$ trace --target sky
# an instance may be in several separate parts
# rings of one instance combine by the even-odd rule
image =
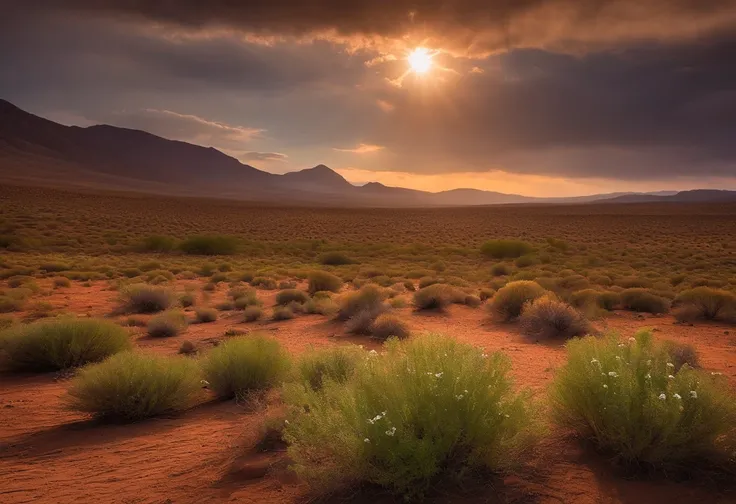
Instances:
[[[247,164],[279,174],[325,163],[356,185],[373,181],[431,191],[468,187],[535,196],[570,196],[604,192],[736,187],[736,0],[245,0],[0,0],[0,96],[31,112],[65,124],[85,126],[102,123],[145,130],[164,137],[215,147]]]

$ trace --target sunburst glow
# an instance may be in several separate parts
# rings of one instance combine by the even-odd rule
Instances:
[[[426,48],[418,47],[408,55],[408,62],[412,71],[418,74],[423,74],[429,71],[432,66],[432,55]]]

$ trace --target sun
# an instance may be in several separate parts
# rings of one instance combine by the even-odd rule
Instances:
[[[433,56],[426,48],[418,47],[411,52],[408,57],[408,62],[411,69],[414,73],[421,74],[427,73],[432,68],[432,58]]]

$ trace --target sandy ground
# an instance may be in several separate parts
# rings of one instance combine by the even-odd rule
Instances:
[[[309,490],[289,473],[284,452],[259,453],[253,448],[265,418],[279,408],[275,392],[261,410],[253,411],[232,402],[209,402],[173,418],[154,419],[130,425],[103,425],[63,408],[66,378],[54,374],[0,375],[0,503],[183,503],[260,502],[297,503],[314,499]],[[583,504],[736,503],[736,494],[707,482],[635,481],[618,474],[605,459],[562,434],[554,434],[543,442],[538,454],[526,470],[461,494],[443,494],[433,499],[437,502],[490,502]],[[492,323],[484,310],[455,305],[445,314],[417,314],[407,307],[398,311],[414,331],[441,332],[491,351],[502,350],[511,357],[516,382],[542,394],[565,357],[562,344],[534,344],[520,335],[515,326]],[[138,328],[132,336],[143,350],[174,355],[183,340],[190,340],[205,351],[229,329],[269,332],[295,355],[310,345],[321,346],[352,342],[372,346],[365,339],[345,336],[340,325],[319,316],[301,316],[289,321],[243,324],[239,312],[226,313],[215,323],[190,326],[183,335],[166,339],[150,339]],[[621,312],[596,323],[599,329],[612,329],[628,336],[640,328],[652,328],[659,336],[695,345],[705,369],[721,372],[736,386],[736,330],[716,324],[679,325],[669,316],[641,316]],[[56,309],[95,316],[107,316],[115,305],[117,295],[102,283],[57,290],[44,299]],[[352,497],[363,502],[393,502],[387,498],[372,496]],[[273,302],[273,292],[258,292],[267,307]],[[212,296],[212,303],[225,298],[226,286]]]

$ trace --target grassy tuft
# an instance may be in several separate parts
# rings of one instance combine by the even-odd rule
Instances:
[[[498,259],[511,258],[517,258],[529,254],[534,251],[534,247],[530,244],[521,240],[503,239],[498,239],[496,240],[490,240],[484,243],[481,247],[481,253],[486,256]]]
[[[287,386],[284,393],[290,415],[283,431],[296,472],[317,490],[328,491],[363,483],[378,485],[407,499],[422,499],[434,483],[443,480],[461,480],[479,470],[501,471],[518,462],[533,439],[531,426],[536,417],[526,394],[513,394],[509,377],[510,361],[500,353],[487,356],[477,349],[450,338],[429,335],[415,340],[390,340],[385,355],[372,352],[356,366],[352,376],[343,383],[327,380],[319,390],[309,390],[302,386]]]
[[[555,339],[560,338],[567,339],[572,337],[585,335],[589,333],[591,328],[584,316],[574,308],[566,303],[558,300],[551,296],[547,295],[526,304],[520,318],[521,330],[528,336],[540,339]]]
[[[654,343],[651,333],[643,330],[623,344],[614,335],[604,339],[589,337],[571,340],[567,345],[568,360],[555,379],[551,398],[557,421],[593,442],[601,449],[611,453],[622,463],[628,466],[651,469],[683,468],[713,463],[728,458],[722,444],[732,439],[736,417],[736,400],[725,381],[683,365],[678,371],[665,348]]]
[[[217,309],[205,307],[195,309],[195,319],[197,323],[209,323],[214,322],[218,319],[218,314]]]
[[[275,299],[277,305],[287,306],[290,303],[295,301],[299,303],[304,303],[308,301],[309,297],[307,293],[303,291],[296,289],[288,289],[278,292]]]
[[[410,334],[408,326],[402,319],[394,315],[385,313],[376,318],[372,325],[371,332],[372,337],[384,341],[391,337],[395,337],[401,339],[407,338]]]
[[[620,292],[621,304],[625,309],[637,312],[643,312],[655,314],[659,314],[666,313],[670,307],[670,301],[651,292],[644,288],[630,288]]]
[[[127,331],[114,322],[96,319],[63,318],[39,321],[31,324],[13,326],[1,333],[0,337],[10,368],[18,370],[45,371],[70,368],[100,361],[116,353],[129,349],[131,345]]]
[[[534,281],[519,280],[507,284],[498,290],[490,301],[489,308],[492,314],[503,321],[511,321],[521,316],[525,304],[538,298],[543,296],[546,292],[544,288]]]
[[[122,304],[121,309],[126,313],[154,313],[166,310],[172,306],[175,301],[175,297],[173,293],[167,289],[159,287],[154,287],[144,284],[137,284],[126,287],[122,290],[120,296]]]
[[[277,384],[285,377],[290,365],[288,354],[281,347],[276,339],[255,335],[256,336],[240,337],[230,339],[211,350],[202,363],[203,372],[210,388],[221,398],[226,399],[235,397],[239,399],[245,398],[249,393],[265,390]]]
[[[676,317],[682,321],[705,320],[713,320],[731,322],[736,321],[736,294],[724,290],[701,286],[681,292],[675,299],[674,304],[677,308]]]
[[[252,305],[245,308],[243,313],[245,322],[253,322],[259,320],[263,315],[263,311],[260,306]]]
[[[355,345],[343,345],[318,350],[313,348],[309,349],[301,355],[294,368],[295,380],[314,390],[321,389],[324,383],[328,380],[339,383],[345,383],[352,375],[358,364],[366,358],[366,352],[361,348]]]
[[[413,304],[417,310],[443,310],[453,303],[457,296],[457,290],[452,286],[445,284],[433,284],[429,286],[422,288],[414,293],[413,298]]]
[[[228,255],[235,254],[238,250],[239,246],[239,242],[237,238],[232,236],[218,235],[199,235],[187,238],[179,244],[179,249],[187,254],[196,255]]]
[[[163,337],[172,337],[177,335],[186,330],[188,324],[185,315],[181,312],[175,310],[170,312],[165,312],[151,318],[147,325],[147,332],[150,337],[158,338]]]
[[[155,416],[177,412],[186,409],[194,404],[201,389],[199,368],[194,360],[183,357],[167,357],[125,352],[114,356],[102,363],[83,369],[70,385],[67,403],[71,409],[92,414],[103,419],[122,421],[135,421]]]
[[[314,271],[309,273],[308,278],[308,290],[310,294],[320,291],[339,292],[343,285],[343,279],[325,271]]]

